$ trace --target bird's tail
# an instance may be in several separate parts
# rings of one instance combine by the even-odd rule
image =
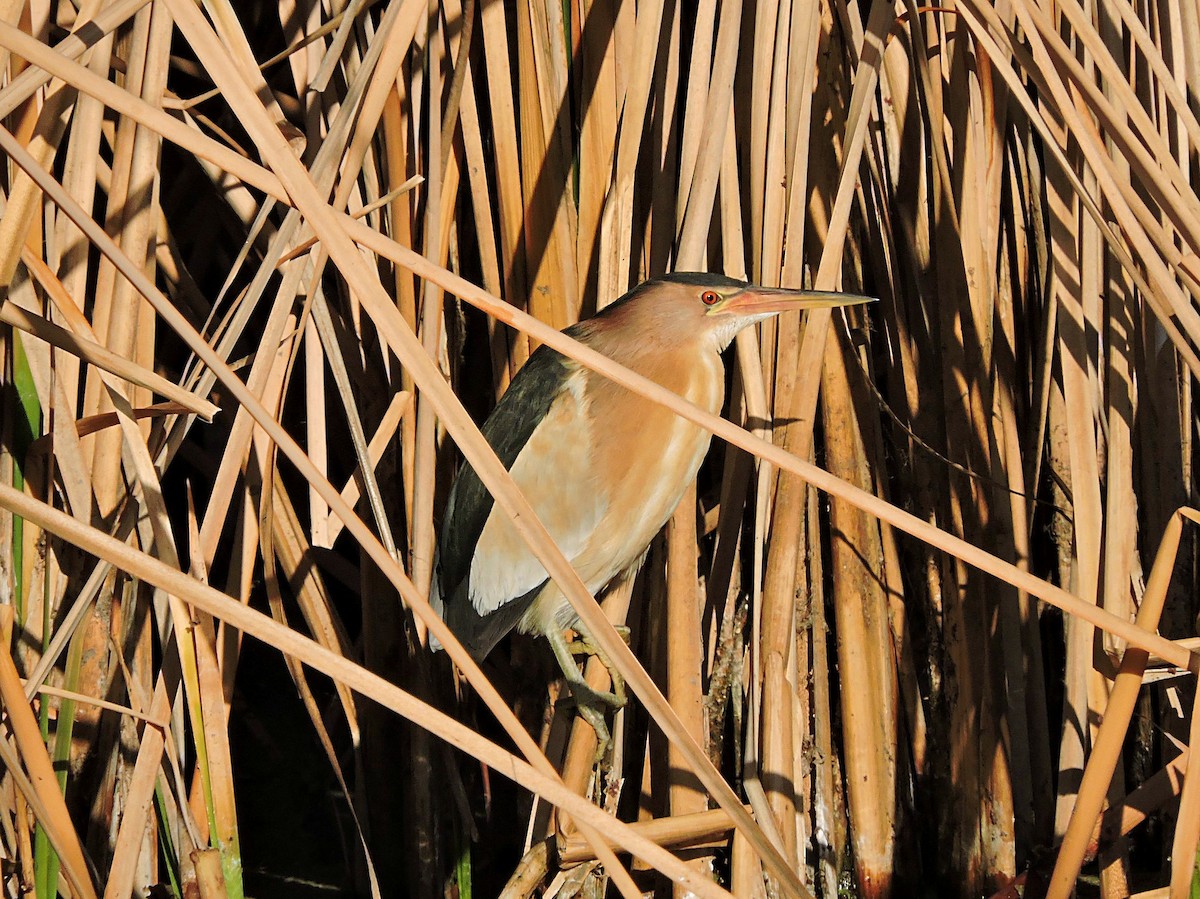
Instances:
[[[440,583],[440,576],[438,560],[435,553],[433,572],[430,584],[428,600],[431,606],[440,618],[445,622],[445,606]],[[428,647],[434,652],[443,651],[443,646],[431,630],[428,636]]]

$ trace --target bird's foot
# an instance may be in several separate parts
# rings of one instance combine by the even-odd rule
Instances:
[[[583,655],[603,657],[603,653],[597,644],[593,641],[591,637],[580,631],[576,631],[577,637],[567,643],[568,651],[573,655]],[[630,641],[631,630],[628,626],[614,624],[613,628],[627,646]]]
[[[606,706],[614,708],[622,704],[617,702],[618,697],[607,691],[595,690],[583,682],[571,683],[571,688],[576,700],[576,707],[579,714],[596,732],[597,744],[593,759],[593,765],[603,760],[612,744],[612,739],[606,720]]]
[[[624,679],[612,664],[607,655],[601,648],[587,633],[576,630],[577,638],[567,643],[566,648],[571,655],[588,655],[597,657],[607,670],[612,682],[612,692],[598,693],[604,703],[615,709],[623,707],[627,701]],[[612,625],[622,640],[628,645],[630,637],[630,627],[623,625]]]
[[[612,683],[612,690],[611,694],[614,700],[614,708],[619,708],[624,707],[627,702],[627,696],[625,686],[624,678],[616,669],[609,665],[608,670]]]
[[[623,707],[627,701],[623,679],[616,671],[609,668],[613,683],[613,691],[597,690],[581,679],[570,683],[578,712],[597,734],[597,745],[592,764],[596,764],[604,759],[612,742],[606,719],[608,709],[616,710]]]
[[[596,733],[598,742],[595,761],[600,761],[607,752],[612,739],[606,721],[607,710],[621,708],[627,703],[623,678],[616,672],[605,654],[591,640],[585,640],[591,647],[591,654],[595,655],[609,672],[613,687],[612,692],[594,688],[585,681],[572,655],[568,644],[561,631],[550,631],[547,636],[565,678],[570,686],[579,713]]]
[[[585,682],[581,680],[569,683],[580,707],[589,706],[598,709],[602,707],[613,710],[624,707],[627,701],[622,684],[618,691],[614,683],[614,691],[600,690],[592,687]]]

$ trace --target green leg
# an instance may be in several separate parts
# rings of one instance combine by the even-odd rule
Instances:
[[[568,643],[560,630],[552,628],[546,635],[556,658],[576,700],[578,712],[596,731],[598,741],[596,761],[603,757],[611,741],[611,737],[605,718],[607,709],[620,707],[625,704],[624,684],[603,655],[596,653],[613,676],[614,692],[596,690],[587,684],[571,654]]]
[[[583,654],[596,656],[609,672],[613,687],[612,696],[615,700],[614,707],[622,707],[626,704],[627,698],[623,677],[611,663],[608,657],[593,639],[583,628],[581,622],[576,622],[574,627],[579,638],[566,644],[568,651],[573,655]],[[628,626],[614,624],[614,628],[623,641],[628,645],[630,637],[630,630]]]

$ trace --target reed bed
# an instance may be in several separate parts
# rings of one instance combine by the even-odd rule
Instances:
[[[959,0],[935,6],[850,0],[515,0],[362,0],[236,4],[226,0],[9,0],[0,4],[1,287],[0,536],[0,860],[5,896],[738,896],[1200,896],[1200,747],[1194,379],[1200,375],[1199,19],[1195,6],[1155,0]],[[543,343],[714,432],[713,451],[635,580],[591,598],[476,428],[533,350]],[[507,640],[480,668],[427,604],[440,513],[462,460],[472,464],[631,689],[603,761],[538,640]],[[730,351],[726,417],[714,417],[559,333],[653,274],[708,269],[763,284],[871,293],[872,307],[786,315],[743,333]],[[610,672],[593,657],[585,676],[606,689]]]

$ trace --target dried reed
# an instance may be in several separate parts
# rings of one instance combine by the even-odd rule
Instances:
[[[235,5],[225,0],[19,1],[0,4],[1,287],[0,538],[0,847],[7,894],[125,897],[159,884],[177,895],[268,895],[292,874],[349,894],[439,896],[455,880],[461,895],[827,895],[990,894],[1023,879],[1025,895],[1070,896],[1088,864],[1102,895],[1196,896],[1200,834],[1195,569],[1192,376],[1200,375],[1200,228],[1197,15],[1191,5],[967,0],[940,7],[833,0],[561,2],[466,0]],[[535,347],[543,342],[721,438],[640,575],[597,606],[475,427]],[[460,454],[473,466],[632,690],[611,757],[593,766],[594,739],[541,674],[539,646],[512,640],[481,670],[433,613],[427,598],[441,508]],[[882,301],[867,311],[780,318],[738,338],[725,418],[715,418],[558,333],[647,277],[670,270],[715,270],[765,283],[872,292]],[[455,698],[450,670],[424,648],[436,634],[479,702]],[[258,753],[274,757],[283,792],[249,777]],[[301,814],[317,815],[328,852],[302,838]],[[304,790],[335,798],[319,812],[303,807]],[[610,673],[593,659],[585,675],[600,688]]]

